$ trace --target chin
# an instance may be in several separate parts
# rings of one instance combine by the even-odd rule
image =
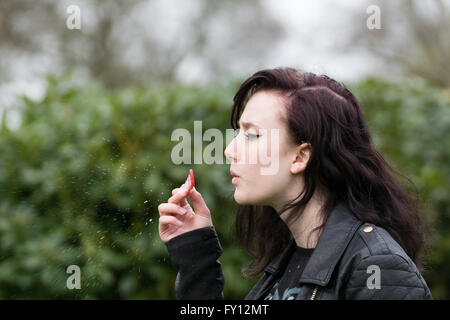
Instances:
[[[237,204],[242,205],[243,205],[247,204],[244,200],[236,196],[236,193],[234,196],[234,200],[235,200]]]
[[[240,205],[249,205],[250,203],[248,198],[239,194],[239,191],[238,193],[237,190],[234,193],[234,200]]]
[[[257,199],[248,197],[249,196],[241,195],[235,191],[234,196],[234,200],[240,205],[263,205],[262,202]]]

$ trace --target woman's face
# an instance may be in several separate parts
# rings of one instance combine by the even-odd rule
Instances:
[[[285,109],[283,100],[278,94],[272,91],[259,91],[252,96],[246,105],[240,119],[240,131],[227,147],[224,154],[231,162],[231,171],[240,177],[233,181],[235,188],[234,199],[238,204],[265,205],[272,206],[277,211],[281,205],[297,196],[303,188],[303,179],[300,173],[305,169],[309,154],[309,144],[295,145],[290,141],[286,125],[283,119],[285,115]]]

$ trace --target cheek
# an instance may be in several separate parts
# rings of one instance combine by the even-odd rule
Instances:
[[[260,195],[266,197],[273,197],[287,192],[287,188],[289,187],[292,177],[289,168],[289,160],[286,156],[285,158],[282,157],[275,159],[273,154],[269,166],[264,166],[265,172],[269,174],[265,175],[260,175],[258,184],[255,186],[261,190]]]
[[[258,154],[258,165],[262,166],[261,175],[269,175],[273,176],[279,174],[280,164],[282,159],[280,159],[280,148],[284,147],[280,143],[280,139],[278,130],[273,130],[266,134],[260,138],[256,146],[256,150],[251,150]]]
[[[252,175],[246,175],[245,179],[241,180],[236,187],[234,195],[235,201],[240,204],[265,205],[273,202],[273,199],[277,197],[277,195],[286,191],[285,179],[281,174],[271,175],[263,175],[259,174],[259,167],[253,165],[252,170]]]

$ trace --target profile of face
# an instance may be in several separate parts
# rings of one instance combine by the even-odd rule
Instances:
[[[296,197],[303,189],[303,177],[302,173],[305,169],[311,152],[310,146],[307,142],[300,145],[293,143],[289,136],[286,121],[285,101],[279,94],[273,91],[257,91],[248,101],[239,120],[239,133],[228,145],[224,153],[231,163],[230,171],[240,177],[232,180],[235,187],[234,198],[237,203],[243,205],[261,205],[272,206],[276,211],[284,203]]]

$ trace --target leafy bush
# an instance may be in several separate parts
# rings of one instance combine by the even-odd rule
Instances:
[[[192,133],[194,120],[203,120],[203,131],[210,127],[225,130],[229,122],[230,99],[233,89],[229,87],[185,87],[178,85],[154,88],[136,88],[119,92],[106,92],[102,87],[94,85],[77,88],[50,77],[47,91],[42,101],[34,101],[24,98],[21,110],[22,123],[17,130],[10,131],[4,125],[0,138],[1,157],[0,190],[0,298],[142,298],[157,299],[174,297],[173,286],[176,271],[168,259],[167,250],[158,235],[158,204],[167,201],[172,189],[184,182],[188,168],[194,167],[198,189],[210,205],[218,229],[224,236],[224,245],[230,244],[227,235],[233,219],[232,187],[226,165],[174,165],[171,161],[171,149],[177,142],[171,141],[171,133],[176,128],[186,128]],[[66,267],[77,264],[81,269],[81,290],[67,290],[66,285]],[[235,269],[227,269],[230,286],[227,295],[240,296],[245,291]],[[229,249],[224,257],[232,265],[243,264],[244,256],[235,249]]]
[[[201,192],[210,209],[224,249],[221,260],[225,274],[225,298],[242,299],[256,281],[243,278],[239,269],[249,262],[249,257],[238,247],[230,232],[234,220],[235,210],[228,164],[196,164],[174,165],[171,160],[171,150],[179,141],[171,141],[171,134],[177,128],[186,128],[193,134],[194,121],[202,120],[202,129],[216,128],[224,132],[228,128],[233,96],[240,82],[225,82],[199,87],[176,84],[156,87],[138,87],[111,93],[96,83],[78,87],[63,79],[49,77],[47,90],[43,99],[34,101],[24,97],[20,105],[21,125],[12,131],[3,122],[0,138],[0,298],[62,298],[103,299],[107,298],[158,299],[174,298],[173,288],[176,270],[171,263],[165,246],[159,239],[157,227],[159,214],[156,207],[169,198],[171,190],[183,183],[189,167],[194,169],[197,189]],[[436,298],[449,298],[450,276],[444,272],[450,263],[449,202],[447,182],[449,178],[450,122],[449,93],[420,82],[398,84],[369,79],[355,86],[354,91],[361,100],[375,141],[384,155],[398,170],[411,178],[423,194],[424,215],[435,227],[429,269],[425,276]],[[81,290],[69,290],[66,286],[68,265],[78,265],[81,269]],[[203,148],[211,142],[204,141]]]

